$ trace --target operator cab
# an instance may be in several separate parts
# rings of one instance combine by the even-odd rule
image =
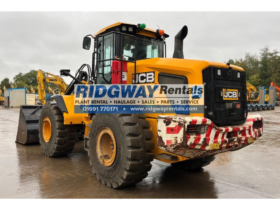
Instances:
[[[257,100],[258,96],[258,93],[256,92],[251,92],[250,100]]]
[[[119,22],[109,26],[99,31],[98,33],[91,37],[94,38],[94,45],[93,62],[92,66],[95,67],[96,71],[93,70],[94,77],[96,78],[96,84],[112,84],[112,71],[114,67],[113,63],[119,62],[120,69],[117,70],[123,72],[127,63],[134,63],[134,68],[136,72],[136,61],[139,60],[154,58],[162,58],[166,57],[166,53],[165,38],[169,37],[169,35],[165,34],[163,30],[159,30],[155,31],[151,29],[146,28],[146,24],[138,24],[138,25],[123,23]],[[84,37],[83,48],[88,50],[90,47],[91,41],[90,35]]]

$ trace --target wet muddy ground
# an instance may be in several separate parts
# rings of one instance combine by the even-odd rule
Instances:
[[[201,171],[189,173],[178,170],[173,168],[168,164],[157,161],[153,161],[153,166],[147,178],[135,186],[123,189],[115,190],[107,187],[100,183],[92,174],[89,165],[87,153],[83,149],[83,142],[79,142],[75,145],[75,149],[68,157],[56,158],[49,158],[43,155],[39,145],[24,146],[15,143],[18,123],[19,109],[8,109],[0,108],[0,198],[280,198],[280,124],[275,124],[280,122],[280,107],[276,107],[276,110],[256,112],[262,114],[265,120],[264,129],[264,135],[252,145],[238,151],[225,153],[217,155],[215,161]]]

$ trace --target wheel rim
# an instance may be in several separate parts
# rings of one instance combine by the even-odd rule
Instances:
[[[112,131],[112,130],[107,127],[105,128],[103,128],[99,133],[97,139],[97,153],[100,163],[107,167],[112,165],[114,163],[116,156],[116,143],[114,135]]]
[[[51,123],[50,119],[47,117],[45,117],[43,121],[43,138],[46,143],[49,143],[50,142],[52,130]]]

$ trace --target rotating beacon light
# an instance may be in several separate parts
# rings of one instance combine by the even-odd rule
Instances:
[[[144,30],[146,28],[146,24],[144,23],[140,24],[137,25],[137,26],[140,30]]]
[[[164,40],[166,38],[164,37],[165,31],[161,29],[157,29],[156,32],[156,37],[161,40]]]

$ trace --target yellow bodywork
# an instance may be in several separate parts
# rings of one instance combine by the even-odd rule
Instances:
[[[152,84],[158,84],[158,77],[159,73],[169,74],[183,76],[187,77],[188,81],[188,84],[203,84],[203,78],[202,71],[209,66],[216,67],[224,68],[228,68],[228,65],[224,63],[213,62],[198,60],[181,59],[171,58],[151,58],[149,59],[137,60],[136,65],[137,73],[154,72],[155,78],[155,82]],[[74,95],[63,95],[63,97],[68,113],[64,112],[64,124],[69,125],[79,124],[78,125],[85,124],[85,131],[84,136],[88,137],[90,129],[89,127],[92,122],[89,118],[89,114],[75,114],[74,105]],[[150,114],[146,114],[146,120],[150,123],[153,134],[153,140],[155,147],[153,151],[154,158],[169,163],[179,162],[181,161],[189,159],[181,156],[177,156],[178,159],[175,161],[157,158],[160,153],[171,154],[167,152],[160,150],[157,146],[157,133],[158,115],[175,115],[175,113],[168,113],[152,114],[148,113]],[[145,30],[137,30],[136,34],[154,38],[156,37],[156,31],[148,28],[143,29]],[[114,27],[122,25],[122,24],[136,26],[133,24],[118,22],[102,29],[97,33],[93,36],[95,37],[101,34]],[[132,79],[134,72],[134,63],[128,63],[127,84],[132,84]],[[234,65],[230,65],[234,70],[243,71],[243,69]],[[204,117],[204,114],[194,114],[194,113],[189,116],[195,116]],[[213,147],[217,148],[217,145],[213,145]],[[97,121],[92,123],[98,123]]]
[[[223,68],[228,68],[228,65],[224,63],[212,62],[205,61],[199,60],[179,59],[169,58],[151,58],[137,61],[137,73],[150,72],[155,72],[155,80],[154,84],[158,84],[158,74],[163,73],[184,76],[188,78],[188,84],[203,84],[202,70],[210,66],[213,66]],[[74,95],[70,95],[68,96],[64,95],[63,97],[68,113],[64,113],[64,124],[85,124],[85,136],[88,136],[90,122],[88,114],[74,114]],[[157,145],[157,121],[158,115],[175,115],[175,113],[170,113],[152,114],[148,113],[150,114],[146,114],[146,120],[150,122],[152,133],[153,131],[153,137],[152,141]],[[161,150],[156,146],[154,150],[153,149],[154,158],[168,163],[173,163],[189,159],[181,156],[177,156],[178,159],[175,161],[157,158],[158,154],[164,153],[167,154],[172,154]],[[127,84],[132,84],[132,76],[134,73],[134,64],[128,62]],[[244,71],[242,68],[232,65],[231,66],[232,68],[239,71]],[[197,116],[204,117],[204,114],[190,114],[190,116]]]
[[[85,118],[89,117],[88,116],[88,114],[75,114],[74,109],[74,94],[70,95],[63,95],[64,102],[66,106],[68,113],[64,113],[64,123],[65,125],[78,124],[85,124]]]
[[[145,30],[141,30],[136,33],[140,35],[156,38],[155,37],[157,36],[155,35],[156,31],[155,30],[148,28],[143,29]],[[128,23],[118,22],[116,23],[115,23],[106,27],[105,27],[98,32],[99,33],[94,34],[94,38],[95,37],[109,29],[110,29],[114,27],[119,26],[122,24],[128,25],[135,26],[135,24]]]
[[[49,73],[41,71],[43,70],[38,70],[37,76],[38,90],[38,97],[40,101],[44,104],[46,103],[45,94],[45,82],[48,83],[56,84],[58,87],[59,94],[64,94],[65,91],[67,87],[67,85],[62,78],[56,75]],[[46,76],[43,74],[44,72],[46,75]]]

